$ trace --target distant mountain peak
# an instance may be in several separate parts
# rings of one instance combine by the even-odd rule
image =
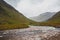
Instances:
[[[29,18],[31,19],[38,22],[42,22],[47,20],[52,17],[52,16],[56,14],[55,12],[46,12],[41,14],[38,16]]]

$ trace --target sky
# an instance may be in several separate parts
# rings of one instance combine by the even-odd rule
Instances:
[[[20,0],[5,0],[7,3],[11,5],[15,8],[17,7],[18,2],[20,2]]]
[[[55,12],[60,11],[60,0],[4,0],[14,7],[20,12],[27,17],[32,17],[37,16],[43,13],[48,12]]]

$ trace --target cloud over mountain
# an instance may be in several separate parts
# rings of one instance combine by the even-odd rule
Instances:
[[[60,0],[22,0],[18,3],[17,8],[19,11],[20,11],[25,15],[29,17],[39,15],[40,13],[49,12],[55,12],[60,10]]]
[[[60,0],[4,0],[13,6],[19,11],[23,13],[25,16],[29,17],[36,16],[42,13],[49,12],[55,12],[60,10]]]

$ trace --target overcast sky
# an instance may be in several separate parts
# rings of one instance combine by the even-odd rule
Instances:
[[[13,6],[20,12],[22,13],[27,17],[31,17],[36,16],[42,13],[47,12],[56,12],[60,10],[60,0],[4,0],[6,1]]]

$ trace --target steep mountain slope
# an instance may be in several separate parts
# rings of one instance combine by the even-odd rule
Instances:
[[[18,28],[22,28],[29,27],[27,25],[29,24],[30,20],[20,13],[10,5],[5,2],[4,0],[0,0],[0,29],[9,29]]]
[[[38,16],[29,18],[37,22],[42,22],[47,20],[52,17],[55,13],[56,12],[45,12],[47,13],[43,13]]]
[[[58,12],[51,18],[48,20],[51,21],[60,22],[60,11]]]
[[[60,11],[56,13],[53,17],[46,21],[49,23],[51,23],[51,25],[52,25],[60,27]]]

